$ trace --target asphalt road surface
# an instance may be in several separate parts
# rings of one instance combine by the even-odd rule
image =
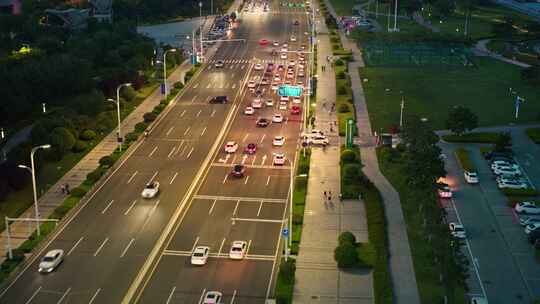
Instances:
[[[144,303],[199,303],[205,291],[213,290],[222,291],[226,303],[263,303],[271,292],[279,251],[280,232],[288,211],[287,206],[291,171],[302,123],[301,115],[291,115],[289,102],[286,110],[278,110],[278,100],[270,85],[259,86],[264,90],[263,100],[273,98],[275,106],[259,108],[253,116],[243,115],[243,108],[254,99],[254,94],[245,87],[248,80],[254,80],[259,84],[264,72],[253,69],[255,63],[284,62],[271,54],[272,46],[261,46],[258,42],[261,38],[289,43],[289,49],[295,50],[307,42],[307,23],[304,9],[279,7],[278,2],[273,2],[268,12],[262,12],[260,3],[253,12],[242,13],[239,25],[230,38],[241,38],[247,41],[223,43],[214,57],[190,83],[145,140],[141,142],[80,211],[59,229],[48,244],[0,294],[0,303],[120,303],[124,301]],[[42,275],[37,272],[39,259],[46,251],[55,248],[63,249],[67,255],[62,265],[53,273]],[[207,265],[197,268],[189,264],[191,250],[196,245],[211,246],[211,257]],[[247,256],[243,261],[228,260],[229,245],[235,240],[246,240],[249,245]],[[140,194],[145,184],[153,179],[161,183],[159,195],[152,199],[143,199]],[[254,123],[259,116],[269,118],[275,113],[281,113],[286,119],[280,123],[273,123],[265,128],[257,128]],[[247,168],[244,178],[235,178],[229,175],[233,165],[242,162]],[[223,150],[223,142],[234,140],[240,145],[237,153],[226,155]],[[287,159],[285,165],[277,167],[272,164],[274,152],[284,153]],[[225,105],[208,103],[209,99],[218,95],[229,95],[230,102]],[[243,150],[247,143],[256,143],[258,147],[256,154],[244,156]],[[281,147],[273,147],[272,138],[278,135],[285,136],[285,144]],[[212,63],[220,58],[226,62],[224,68],[216,68]],[[299,41],[287,41],[294,32]],[[296,59],[296,54],[288,53],[288,59]],[[295,74],[293,81],[305,79]],[[294,26],[292,20],[300,20],[300,25]]]

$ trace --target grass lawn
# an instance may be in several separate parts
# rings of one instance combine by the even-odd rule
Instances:
[[[527,100],[537,100],[540,95],[540,89],[523,83],[520,77],[521,68],[491,59],[480,57],[474,57],[475,67],[401,67],[397,68],[383,67],[369,67],[360,69],[361,78],[368,78],[368,82],[363,84],[366,96],[372,127],[376,130],[398,124],[399,120],[401,95],[402,90],[405,100],[405,114],[413,114],[429,119],[436,129],[445,129],[444,122],[447,117],[448,109],[455,105],[463,105],[469,108],[479,116],[479,126],[488,126],[512,123],[523,123],[536,121],[540,112],[540,103],[532,102],[521,104],[519,120],[514,120],[514,99],[508,93],[510,86]]]
[[[361,3],[364,1],[356,0],[329,0],[332,5],[338,16],[352,16],[353,14],[352,8],[356,5]]]
[[[292,239],[291,254],[298,254],[299,246],[300,243],[303,225],[303,220],[307,191],[307,187],[309,171],[311,149],[306,149],[305,158],[302,150],[299,153],[297,168],[297,175],[295,178],[295,184],[293,198],[293,216]]]
[[[525,131],[528,136],[531,140],[537,144],[540,144],[540,128],[530,128]]]
[[[473,133],[467,133],[460,135],[455,134],[443,135],[442,138],[444,141],[458,143],[496,143],[502,133],[494,132],[475,132]]]

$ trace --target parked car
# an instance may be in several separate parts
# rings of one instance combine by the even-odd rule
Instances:
[[[476,172],[464,171],[464,177],[467,183],[472,184],[477,184],[479,181],[478,175]]]
[[[501,189],[526,189],[530,187],[525,183],[517,181],[501,181],[497,183],[498,188]]]
[[[236,164],[235,166],[234,164],[232,171],[231,170],[231,175],[235,177],[243,177],[245,173],[245,166],[240,164]]]
[[[540,223],[540,218],[537,218],[524,216],[520,218],[520,223],[523,227],[524,226],[535,223]]]
[[[526,225],[524,230],[526,234],[530,234],[533,231],[540,231],[540,223],[534,223]]]
[[[519,169],[505,168],[495,168],[492,172],[496,175],[502,175],[519,176],[521,175],[521,171]]]
[[[229,141],[225,144],[224,149],[226,153],[234,153],[236,152],[238,148],[238,144],[236,142],[232,141]]]
[[[246,107],[244,110],[244,114],[247,115],[253,115],[255,112],[254,108],[250,106]]]
[[[250,143],[245,147],[244,152],[247,154],[255,154],[257,149],[257,145],[254,143]]]
[[[464,228],[463,225],[456,223],[452,222],[450,223],[449,224],[449,229],[452,236],[456,238],[462,239],[466,238],[466,233]]]
[[[275,153],[273,157],[273,164],[276,165],[284,165],[285,163],[285,155],[282,153]]]
[[[230,259],[232,259],[239,260],[244,258],[246,254],[247,250],[247,242],[243,241],[234,241],[232,244],[229,254]]]
[[[215,67],[218,68],[222,68],[224,66],[224,62],[223,60],[219,60],[215,63]]]
[[[221,304],[221,301],[223,297],[222,293],[217,291],[207,291],[204,297],[203,304]]]
[[[206,246],[197,246],[193,251],[191,257],[191,264],[194,265],[205,265],[209,256],[210,248]]]
[[[256,126],[259,127],[267,127],[269,124],[269,120],[265,118],[259,118],[256,123]]]
[[[536,206],[536,204],[532,202],[521,202],[519,203],[518,203],[514,206],[514,210],[518,213],[529,214],[540,214],[540,207]]]

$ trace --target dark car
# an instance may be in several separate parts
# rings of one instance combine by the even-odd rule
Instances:
[[[257,148],[256,144],[254,143],[250,143],[246,146],[245,151],[245,153],[248,154],[254,154],[256,152]]]
[[[245,173],[245,166],[240,164],[236,164],[238,165],[234,165],[232,171],[231,170],[231,175],[235,177],[243,177]]]
[[[259,118],[256,123],[257,127],[267,127],[269,124],[269,120],[265,118]]]
[[[532,244],[536,244],[540,239],[540,230],[536,229],[537,230],[532,230],[528,235],[528,241]]]
[[[211,98],[209,102],[215,104],[219,103],[224,104],[228,102],[228,97],[226,96],[216,96],[216,97]]]
[[[266,70],[266,72],[272,72],[274,68],[274,64],[272,63],[268,63]]]

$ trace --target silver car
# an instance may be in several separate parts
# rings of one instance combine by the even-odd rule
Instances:
[[[60,249],[55,249],[46,253],[42,258],[39,264],[38,272],[43,273],[49,273],[51,272],[58,267],[59,264],[63,261],[64,255],[64,251]]]

